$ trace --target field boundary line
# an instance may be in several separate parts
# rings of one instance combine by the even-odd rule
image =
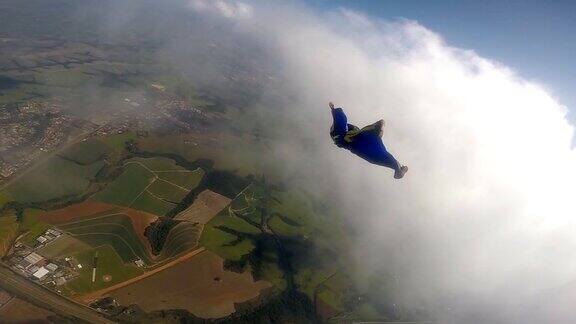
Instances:
[[[163,179],[160,177],[158,177],[156,181],[161,181],[165,182],[182,190],[188,192],[192,190],[187,188],[186,188],[182,186],[176,184],[170,181]]]
[[[112,214],[108,214],[95,217],[91,218],[88,218],[80,220],[64,223],[55,223],[54,225],[55,227],[68,226],[68,225],[80,223],[92,220],[96,220],[98,219],[105,218],[113,216],[123,215],[127,217],[132,221],[129,216],[124,213],[114,213]]]
[[[156,180],[157,179],[153,179],[136,197],[132,200],[128,206],[130,208],[132,208],[132,206],[140,197],[143,193],[148,191],[148,189]]]
[[[112,235],[118,237],[122,240],[122,242],[128,246],[131,251],[133,255],[139,259],[141,259],[139,255],[135,252],[131,245],[126,242],[122,236],[112,233],[106,233],[94,232],[90,232],[92,233],[75,234],[69,233],[69,235],[73,236],[77,236],[96,235]],[[112,247],[117,254],[121,257],[114,247]]]

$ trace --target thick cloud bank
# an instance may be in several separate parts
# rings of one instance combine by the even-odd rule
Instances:
[[[385,22],[345,9],[327,13],[312,13],[306,7],[217,1],[191,1],[188,7],[194,12],[229,21],[234,32],[256,40],[276,56],[279,62],[278,71],[284,81],[282,90],[292,99],[286,111],[291,127],[292,140],[278,145],[279,154],[286,153],[286,160],[300,161],[318,177],[336,176],[336,192],[341,198],[342,208],[354,221],[361,233],[358,249],[358,268],[383,269],[397,274],[407,301],[431,306],[444,323],[514,323],[576,321],[576,282],[576,205],[572,199],[576,183],[576,152],[570,148],[574,129],[566,120],[567,111],[540,86],[524,80],[500,64],[478,56],[474,52],[448,46],[439,35],[412,21]],[[404,180],[394,181],[391,170],[370,165],[333,146],[327,132],[331,122],[327,103],[329,99],[344,107],[351,121],[359,127],[384,117],[387,122],[384,135],[385,144],[410,170]],[[292,147],[299,139],[305,140],[314,150]]]

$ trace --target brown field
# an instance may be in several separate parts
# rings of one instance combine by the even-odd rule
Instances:
[[[47,323],[49,322],[47,318],[50,316],[55,316],[55,314],[47,310],[40,308],[18,298],[14,298],[0,309],[0,323]]]
[[[127,305],[136,304],[147,312],[165,309],[186,309],[198,317],[207,318],[220,318],[235,312],[234,304],[250,300],[258,296],[261,290],[271,287],[270,283],[263,281],[254,282],[250,271],[240,274],[223,270],[223,259],[211,252],[205,251],[196,256],[145,279],[111,292],[109,295],[114,297],[121,305]]]
[[[81,203],[68,206],[64,208],[47,212],[40,215],[38,218],[45,222],[53,224],[65,223],[89,218],[96,214],[104,213],[119,207],[113,205],[90,201],[86,201]]]
[[[99,216],[103,216],[116,213],[125,215],[129,217],[135,232],[150,254],[152,252],[144,233],[146,227],[157,219],[157,216],[141,211],[100,202],[90,201],[86,201],[81,203],[72,205],[61,209],[52,211],[39,215],[38,219],[44,222],[55,225],[92,218]]]
[[[155,274],[171,267],[175,265],[185,261],[194,256],[205,251],[205,248],[202,247],[195,250],[189,252],[179,257],[161,265],[157,267],[138,276],[109,287],[87,294],[81,296],[77,296],[76,299],[77,301],[85,304],[89,304],[105,296],[108,296],[110,292],[115,291],[132,284],[154,275]]]
[[[174,217],[177,220],[184,220],[198,223],[205,224],[209,221],[230,203],[231,199],[209,190],[205,190],[200,193],[194,201],[192,205]]]

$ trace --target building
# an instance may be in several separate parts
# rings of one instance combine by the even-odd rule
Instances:
[[[55,237],[57,237],[61,235],[62,234],[59,230],[53,229],[49,229],[45,232],[48,234],[50,234],[54,236]]]
[[[25,257],[20,264],[24,269],[28,269],[33,266],[39,263],[44,260],[44,258],[38,254],[33,252],[32,252]]]
[[[57,271],[58,267],[57,265],[53,263],[50,263],[44,267],[49,270],[51,272]]]
[[[37,271],[33,273],[33,276],[37,278],[37,279],[41,279],[47,275],[50,271],[44,267],[42,267],[37,270]]]

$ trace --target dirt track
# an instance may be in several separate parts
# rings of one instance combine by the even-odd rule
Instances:
[[[87,304],[100,298],[114,291],[139,281],[149,277],[153,275],[169,268],[175,265],[185,261],[194,256],[206,250],[202,247],[195,250],[189,252],[165,264],[145,273],[141,275],[107,288],[85,295],[74,298],[82,303],[86,303]]]

